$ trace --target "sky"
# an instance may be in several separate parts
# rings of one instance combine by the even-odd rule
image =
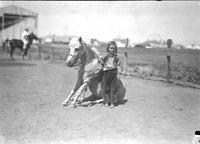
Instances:
[[[77,35],[88,38],[96,38],[103,41],[109,41],[115,38],[129,38],[131,41],[136,43],[143,42],[149,39],[155,38],[165,40],[169,38],[173,39],[174,43],[185,44],[183,45],[194,44],[200,44],[200,1],[0,1],[0,7],[12,4],[21,7],[31,10],[39,14],[38,25],[38,36],[45,36],[49,34],[64,35]]]

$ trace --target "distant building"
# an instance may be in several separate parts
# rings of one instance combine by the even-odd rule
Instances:
[[[52,43],[50,42],[59,43],[68,44],[70,40],[70,38],[75,37],[73,36],[62,36],[52,35],[48,35],[44,37],[43,40],[44,43]]]
[[[101,42],[95,38],[92,38],[91,37],[90,42],[93,46],[100,46],[101,44]]]
[[[193,46],[191,45],[187,45],[186,48],[189,49],[193,49]]]
[[[195,49],[196,49],[200,50],[200,45],[196,45]]]
[[[53,38],[47,37],[45,38],[44,39],[44,43],[52,43],[53,40],[51,39]]]
[[[165,48],[168,46],[164,43],[159,42],[154,40],[153,40],[151,41],[147,41],[139,44],[135,44],[135,47],[142,48]]]
[[[117,47],[125,47],[126,44],[123,43],[119,41],[116,41],[117,45]]]
[[[135,44],[135,46],[133,47],[138,48],[146,48],[146,45],[144,44]]]
[[[129,46],[130,48],[135,47],[136,44],[133,42],[129,42]]]
[[[37,34],[38,22],[38,13],[32,11],[19,7],[11,5],[12,6],[8,6],[0,8],[0,37],[2,41],[8,38],[8,39],[12,39],[14,38],[18,39],[21,38],[21,35],[25,28],[28,28],[30,32],[33,32]]]
[[[180,44],[177,44],[173,47],[176,49],[185,49],[185,47],[184,46]]]
[[[165,48],[168,46],[166,44],[156,41],[148,41],[146,42],[145,43],[145,48]]]
[[[186,48],[189,49],[195,49],[200,50],[200,45],[190,44],[191,45],[187,45]]]
[[[118,47],[126,47],[127,39],[123,39],[117,38],[115,39],[113,39],[117,44]]]

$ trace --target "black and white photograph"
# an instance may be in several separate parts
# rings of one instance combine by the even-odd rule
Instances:
[[[0,144],[148,144],[200,144],[200,1],[167,1],[159,1],[0,1]]]

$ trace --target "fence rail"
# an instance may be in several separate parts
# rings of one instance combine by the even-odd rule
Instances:
[[[135,48],[130,48],[128,38],[125,48],[118,48],[118,55],[122,62],[121,69],[123,75],[135,75],[144,77],[145,76],[153,76],[161,78],[164,78],[166,82],[171,82],[175,80],[181,80],[194,83],[196,84],[200,84],[200,50],[181,50],[173,49],[172,45],[167,48],[161,49],[155,49]],[[68,48],[68,44],[53,44],[55,43],[44,44],[38,43],[40,44],[34,44],[30,50],[30,56],[42,60],[42,59],[47,60],[55,61],[60,60],[65,61],[67,57],[68,51],[66,48]],[[102,53],[106,52],[106,46],[98,46],[97,49]]]
[[[171,61],[170,50],[172,45],[172,41],[173,40],[169,39],[167,40],[168,48],[166,51],[167,62],[166,65],[166,81],[169,82],[170,82],[171,76]],[[128,55],[129,44],[129,40],[127,37],[126,42],[126,44],[124,50],[124,56],[122,57],[121,58],[123,62],[123,71],[121,73],[125,75],[128,75],[129,64]],[[48,43],[50,44],[47,44],[48,49],[49,49],[48,51],[49,55],[48,55],[52,62],[55,60],[56,52],[55,54],[55,49],[58,50],[61,45],[56,44],[52,43]],[[35,46],[38,47],[38,59],[42,59],[42,53],[41,48],[42,50],[42,44],[40,43]],[[62,48],[65,47],[65,48],[68,46],[62,44]]]

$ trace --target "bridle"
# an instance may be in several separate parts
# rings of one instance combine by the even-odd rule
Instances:
[[[80,65],[82,61],[81,61],[81,57],[83,56],[84,52],[82,49],[81,52],[78,53],[77,55],[73,55],[69,53],[68,56],[71,56],[72,57],[73,61],[77,61],[75,62],[74,66]],[[81,46],[84,46],[81,44]],[[80,61],[79,60],[80,60]],[[79,62],[79,63],[78,63]]]
[[[74,59],[78,59],[77,58],[79,59],[77,54],[76,56],[69,53],[68,56],[70,56]]]
[[[76,55],[73,55],[69,53],[68,56],[71,56],[75,62],[76,59],[76,62],[72,68],[76,69],[76,70],[84,72],[89,72],[85,70],[81,70],[77,67],[75,66],[79,66],[82,62],[81,58],[85,53],[82,48],[81,52]],[[81,43],[81,46],[84,47],[83,45],[85,44]],[[96,72],[97,74],[100,70]],[[80,60],[80,61],[79,62],[79,60]]]

